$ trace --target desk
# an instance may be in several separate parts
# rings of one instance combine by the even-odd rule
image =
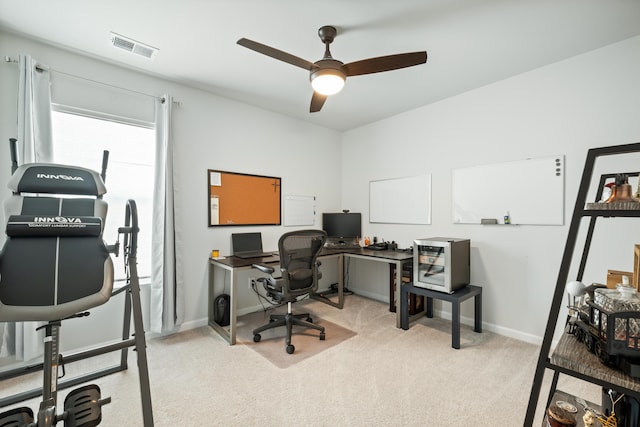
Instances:
[[[474,332],[482,332],[482,288],[478,286],[469,285],[457,290],[451,294],[415,286],[411,283],[402,286],[400,302],[401,322],[402,329],[409,330],[408,297],[410,293],[426,296],[427,302],[427,309],[426,313],[427,317],[433,317],[433,299],[437,299],[452,302],[452,347],[456,349],[460,349],[460,303],[474,296]]]
[[[389,264],[395,264],[395,271],[396,277],[395,282],[396,284],[395,299],[397,305],[400,300],[400,290],[402,282],[402,267],[404,263],[413,262],[413,254],[411,253],[399,251],[382,251],[366,249],[356,250],[344,251],[342,254],[343,258],[363,259],[364,260],[378,262],[383,262]],[[400,329],[400,310],[399,307],[396,311],[396,327]],[[344,273],[344,269],[342,266],[341,277]]]
[[[208,320],[208,324],[228,341],[230,345],[234,345],[236,341],[237,297],[238,287],[237,279],[239,271],[252,269],[252,264],[258,263],[263,264],[279,264],[279,258],[276,254],[268,257],[249,259],[241,259],[233,257],[229,257],[218,259],[209,258]],[[312,294],[311,297],[317,300],[331,305],[339,309],[344,307],[344,260],[349,257],[387,263],[396,265],[396,283],[402,283],[402,264],[412,261],[412,253],[397,251],[380,251],[365,249],[324,248],[319,256],[320,260],[338,258],[338,298],[337,302],[331,300],[318,294]],[[213,302],[215,298],[214,289],[215,273],[216,269],[221,269],[229,273],[230,289],[230,322],[228,329],[217,324],[213,319]],[[396,309],[396,327],[400,328],[400,319],[401,309]],[[401,286],[396,286],[395,300],[400,302],[400,292]]]

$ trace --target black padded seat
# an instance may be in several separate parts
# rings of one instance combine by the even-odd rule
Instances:
[[[16,169],[8,185],[14,196],[5,202],[5,212],[7,220],[7,237],[0,259],[0,321],[46,321],[62,319],[104,303],[110,298],[113,287],[113,263],[102,238],[102,232],[107,211],[107,203],[100,198],[107,192],[102,179],[95,171],[78,167],[49,164],[25,164]]]

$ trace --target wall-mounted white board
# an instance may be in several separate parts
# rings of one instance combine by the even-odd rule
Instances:
[[[453,223],[481,224],[482,219],[496,219],[499,224],[503,224],[505,215],[509,215],[511,224],[560,225],[564,224],[564,156],[554,156],[470,167],[452,170]]]
[[[369,219],[371,223],[425,224],[431,224],[431,174],[426,175],[370,181],[370,194]]]
[[[284,226],[314,225],[315,221],[315,196],[306,196],[286,195],[283,196],[284,202]]]

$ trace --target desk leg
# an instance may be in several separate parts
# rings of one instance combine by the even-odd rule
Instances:
[[[215,273],[216,267],[210,264],[209,269],[209,295],[208,300],[209,326],[218,332],[230,345],[234,345],[236,342],[236,320],[237,312],[236,308],[237,284],[237,278],[232,268],[228,270],[230,274],[231,287],[230,294],[230,321],[229,330],[216,323],[213,319],[213,302],[215,297],[214,290]]]
[[[404,330],[409,330],[409,324],[408,305],[407,301],[408,297],[408,292],[404,290],[404,286],[400,286],[401,290],[400,295],[400,299],[396,298],[396,311],[400,312],[401,318],[400,326]]]
[[[475,304],[474,311],[474,331],[481,333],[482,331],[482,294],[481,292],[474,297],[474,306]]]
[[[236,335],[237,313],[237,275],[234,270],[231,270],[230,277],[230,314],[229,337],[229,341],[230,345],[236,345]]]
[[[342,254],[330,256],[333,257],[337,257],[338,267],[338,301],[336,302],[325,296],[317,293],[311,293],[310,296],[311,298],[322,302],[337,308],[342,309],[344,306],[344,260]]]
[[[455,349],[460,349],[460,302],[455,300],[452,304],[452,347]]]
[[[402,275],[403,261],[395,261],[395,271],[396,275],[395,280],[396,282],[395,293],[394,297],[396,302],[396,327],[399,328],[401,327],[401,301],[404,301],[401,296],[402,293],[401,290],[403,282],[402,281]],[[409,296],[405,294],[405,298]],[[408,313],[408,307],[407,310]]]
[[[339,256],[338,259],[338,301],[337,308],[342,309],[344,306],[344,277],[345,273],[344,268],[344,256]]]
[[[214,281],[215,269],[214,265],[210,262],[208,262],[208,309],[207,307],[208,313],[208,323],[210,326],[214,323],[213,320],[214,314],[213,310],[214,292]]]

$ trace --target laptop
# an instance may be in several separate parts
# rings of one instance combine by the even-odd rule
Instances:
[[[263,257],[271,256],[272,252],[263,252],[262,237],[260,232],[252,232],[250,233],[232,233],[231,237],[232,241],[232,246],[233,256],[238,258],[245,259]]]

